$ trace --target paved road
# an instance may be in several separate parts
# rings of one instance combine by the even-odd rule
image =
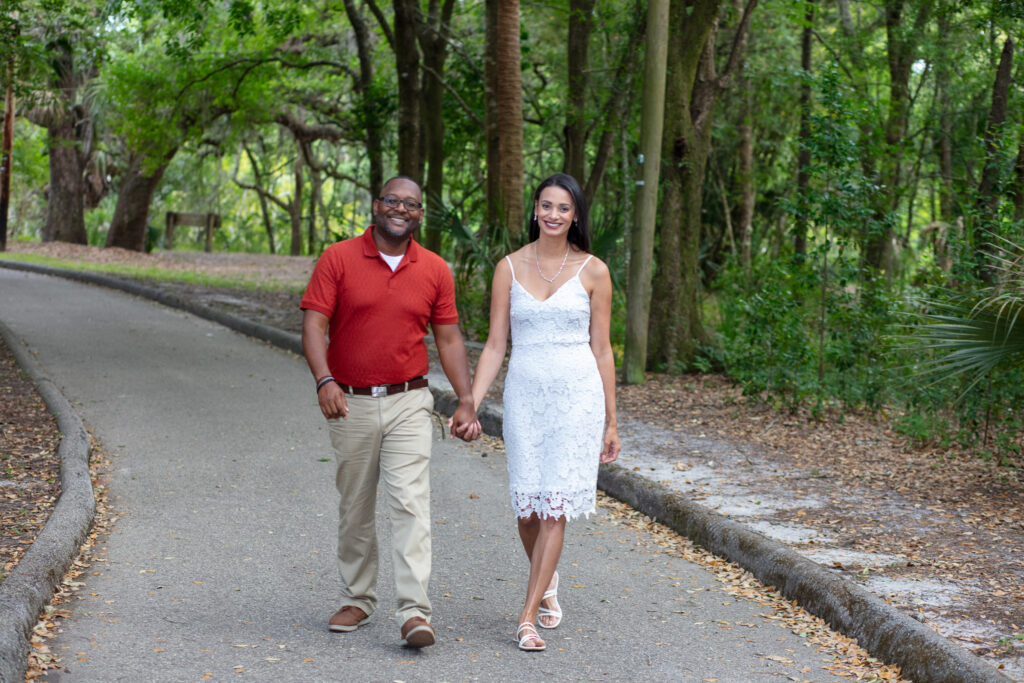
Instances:
[[[702,568],[663,553],[643,533],[621,526],[603,512],[571,524],[561,565],[565,622],[549,636],[547,653],[518,653],[511,639],[528,566],[516,538],[506,491],[504,457],[455,442],[436,442],[433,459],[434,571],[432,585],[439,644],[420,653],[399,648],[388,555],[382,557],[381,606],[371,625],[353,634],[328,633],[324,623],[338,605],[333,533],[336,499],[327,438],[303,359],[189,315],[116,292],[59,279],[0,269],[0,317],[32,350],[113,458],[110,499],[119,517],[101,555],[51,648],[64,658],[67,672],[49,675],[48,681],[184,681],[240,679],[271,681],[711,680],[739,683],[786,680],[836,681],[822,669],[822,658],[791,633],[757,617],[766,609],[718,591],[718,583]],[[380,526],[383,548],[389,544],[386,526]]]

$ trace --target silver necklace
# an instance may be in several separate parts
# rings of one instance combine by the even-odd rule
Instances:
[[[538,272],[542,279],[549,283],[553,283],[556,280],[563,270],[567,260],[568,254],[570,250],[570,246],[568,243],[567,246],[566,251],[560,266],[555,275],[551,279],[544,276],[539,263],[539,256],[536,243],[535,244],[535,261]]]

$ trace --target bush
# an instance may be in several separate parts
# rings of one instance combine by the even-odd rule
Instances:
[[[830,265],[822,294],[822,275],[802,259],[766,262],[748,276],[728,268],[720,280],[723,288],[720,304],[722,319],[718,337],[722,346],[721,358],[726,374],[742,385],[745,393],[767,393],[792,411],[812,398],[818,406],[836,401],[855,406],[878,406],[886,395],[886,333],[891,320],[889,295],[879,281],[858,288],[848,285],[849,266],[838,258]],[[705,352],[710,360],[715,354]]]

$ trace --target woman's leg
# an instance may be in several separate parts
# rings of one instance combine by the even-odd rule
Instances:
[[[528,559],[532,560],[533,549],[540,529],[540,520],[534,512],[530,516],[525,518],[517,517],[517,522],[519,535]]]
[[[530,517],[519,520],[520,536],[530,561],[531,567],[525,604],[519,616],[519,623],[528,622],[537,623],[538,610],[544,593],[550,585],[559,560],[564,540],[566,518],[563,516],[540,519],[535,514]],[[544,642],[538,638],[537,644]]]

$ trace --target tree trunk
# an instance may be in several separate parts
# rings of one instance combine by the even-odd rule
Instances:
[[[519,241],[524,222],[523,129],[519,5],[518,0],[487,0],[488,40],[486,67],[488,116],[488,178],[487,217],[491,227],[500,226],[507,231],[513,244]]]
[[[497,16],[499,0],[486,0],[485,5],[486,20],[485,25],[484,79],[485,121],[484,130],[486,145],[486,176],[485,180],[486,212],[485,221],[479,232],[482,238],[485,232],[498,229],[501,212],[499,199],[500,185],[500,152],[498,122],[497,86],[498,38]]]
[[[76,72],[73,49],[69,40],[62,36],[51,43],[52,87],[55,101],[52,107],[34,109],[29,114],[29,120],[48,129],[48,146],[50,178],[48,190],[47,213],[42,232],[43,241],[62,241],[84,244],[88,242],[84,222],[85,169],[91,152],[92,127],[85,110],[77,102],[78,82],[82,75]]]
[[[646,13],[644,0],[636,0],[634,8],[635,19],[631,30],[622,42],[622,51],[616,61],[618,65],[616,76],[613,82],[608,85],[608,94],[604,105],[598,117],[598,128],[601,135],[597,145],[592,165],[583,185],[584,192],[590,207],[595,205],[597,191],[604,177],[607,165],[615,144],[617,135],[621,133],[622,127],[619,123],[626,116],[632,101],[632,85],[635,69],[646,30]],[[622,215],[629,215],[629,210],[623,210]]]
[[[445,128],[443,115],[444,71],[447,54],[447,42],[445,37],[454,7],[454,0],[445,0],[442,8],[438,6],[439,0],[430,0],[427,21],[420,23],[419,40],[423,55],[424,75],[422,86],[423,90],[423,107],[422,114],[427,166],[427,177],[424,191],[428,208],[437,208],[443,201],[444,177],[444,146]],[[432,251],[440,252],[442,232],[432,225],[428,217],[424,227],[424,246]]]
[[[2,131],[2,145],[0,145],[0,252],[6,251],[10,189],[13,131],[13,70],[9,65],[7,76],[4,113]]]
[[[648,329],[650,315],[652,263],[656,225],[661,153],[665,111],[665,88],[668,40],[669,0],[649,0],[647,9],[645,62],[641,122],[642,183],[637,191],[634,223],[630,238],[630,258],[628,267],[626,339],[623,361],[623,381],[628,384],[644,384],[647,363]]]
[[[670,13],[669,46],[665,115],[666,127],[662,150],[663,187],[661,236],[652,307],[661,314],[650,321],[649,364],[662,364],[672,372],[687,367],[693,362],[698,345],[705,340],[699,317],[699,279],[698,258],[700,245],[703,183],[710,145],[714,106],[722,90],[727,86],[729,74],[736,68],[745,47],[750,15],[757,0],[749,0],[737,26],[726,68],[720,76],[716,74],[715,41],[718,31],[720,0],[699,0],[694,3],[672,0]]]
[[[957,219],[954,198],[952,152],[953,104],[947,92],[947,85],[950,81],[950,62],[952,51],[952,36],[950,11],[938,11],[937,26],[938,49],[936,50],[935,73],[935,80],[938,126],[935,132],[934,146],[937,153],[938,170],[937,189],[939,209],[937,217],[932,218],[936,229],[932,232],[931,243],[936,262],[943,272],[949,272],[952,264],[948,242],[948,236]]]
[[[1024,134],[1022,138],[1020,145],[1014,168],[1014,176],[1012,192],[1014,207],[1013,217],[1016,222],[1024,221]]]
[[[246,189],[252,189],[256,192],[259,202],[261,210],[261,214],[268,240],[269,253],[276,254],[276,249],[272,218],[269,211],[267,194],[268,196],[269,192],[263,188],[263,180],[261,171],[254,154],[250,150],[248,145],[244,145],[244,149],[251,166],[256,183],[252,187]],[[234,180],[238,185],[237,172],[237,163]]]
[[[383,128],[385,121],[377,110],[377,98],[373,86],[375,70],[373,58],[374,48],[370,32],[363,17],[356,8],[354,0],[344,0],[347,17],[352,25],[357,47],[359,66],[359,77],[354,86],[360,96],[360,111],[366,136],[366,148],[369,164],[369,185],[371,197],[378,197],[383,184]]]
[[[58,115],[58,120],[48,127],[50,140],[49,153],[49,181],[46,220],[41,237],[44,242],[59,241],[81,244],[87,244],[87,236],[84,224],[84,166],[81,162],[80,145],[75,132],[74,113]]]
[[[593,26],[593,11],[595,0],[570,0],[567,65],[568,75],[565,132],[565,142],[566,146],[563,171],[577,179],[581,185],[585,185],[586,135],[587,124],[586,109],[586,93],[588,82],[589,59],[588,54],[590,38]]]
[[[626,115],[632,99],[627,94],[632,94],[633,66],[636,59],[630,59],[623,67],[623,78],[615,83],[609,97],[610,101],[606,116],[602,117],[603,121],[601,136],[596,149],[593,162],[583,188],[589,207],[594,207],[598,189],[603,181],[616,140],[616,134],[622,132],[619,123]],[[634,55],[637,51],[634,47],[630,49]]]
[[[889,103],[884,132],[886,151],[880,158],[879,179],[880,191],[876,193],[872,225],[864,241],[864,262],[867,267],[893,275],[896,267],[893,249],[893,231],[889,216],[899,206],[907,123],[911,104],[909,82],[914,62],[917,58],[918,44],[923,38],[931,7],[930,3],[919,3],[912,26],[905,21],[903,14],[905,0],[886,0],[885,11],[889,73]]]
[[[276,254],[276,249],[273,226],[272,220],[270,215],[266,197],[261,192],[257,192],[258,197],[261,210],[261,214],[268,240],[268,246],[270,254]]]
[[[699,326],[697,317],[696,256],[699,244],[702,186],[708,147],[705,139],[710,132],[710,126],[701,127],[696,115],[702,114],[705,125],[709,111],[700,112],[696,106],[708,104],[706,97],[698,100],[698,71],[703,61],[713,58],[714,39],[717,33],[719,0],[701,0],[693,6],[689,16],[683,0],[671,0],[665,114],[666,127],[663,142],[662,220],[657,272],[654,280],[653,307],[660,315],[651,318],[649,328],[649,363],[661,364],[669,371],[679,371],[678,362],[690,362]]]
[[[131,153],[129,160],[129,167],[122,179],[111,223],[105,242],[105,247],[117,247],[140,252],[145,251],[145,242],[151,204],[155,191],[177,149],[168,153],[155,168],[148,163],[148,157],[142,153]]]
[[[1009,91],[1012,80],[1013,44],[1011,37],[1006,37],[993,87],[991,107],[985,132],[985,162],[975,204],[975,228],[971,237],[977,257],[976,264],[978,275],[987,284],[993,284],[995,276],[991,255],[992,247],[992,238],[987,234],[988,226],[996,221],[1000,198],[997,192],[1001,161],[1000,156],[1000,136],[1006,120]]]
[[[742,104],[742,119],[739,129],[739,151],[737,178],[738,192],[740,198],[736,208],[736,218],[734,222],[739,233],[740,251],[740,261],[744,272],[749,274],[751,266],[751,246],[753,229],[752,224],[754,212],[755,196],[754,171],[754,141],[752,95],[749,79],[743,78],[740,88]]]
[[[419,11],[418,0],[394,0],[394,48],[398,81],[398,172],[420,181],[419,175],[422,169],[420,158],[420,100],[421,96],[420,57],[417,41],[416,21]]]
[[[807,250],[807,242],[810,183],[809,167],[811,163],[810,126],[812,87],[812,56],[814,7],[813,0],[806,0],[805,8],[804,25],[801,38],[801,66],[799,142],[797,185],[797,212],[794,230],[794,254],[805,255]]]
[[[302,222],[303,170],[304,164],[301,149],[296,157],[293,168],[294,182],[294,193],[289,204],[289,214],[291,229],[291,236],[290,255],[295,256],[302,255]]]
[[[321,201],[323,179],[320,172],[310,166],[310,178],[311,186],[309,202],[309,214],[307,218],[307,254],[312,256],[316,254],[317,236],[316,224],[317,212],[317,208]]]

